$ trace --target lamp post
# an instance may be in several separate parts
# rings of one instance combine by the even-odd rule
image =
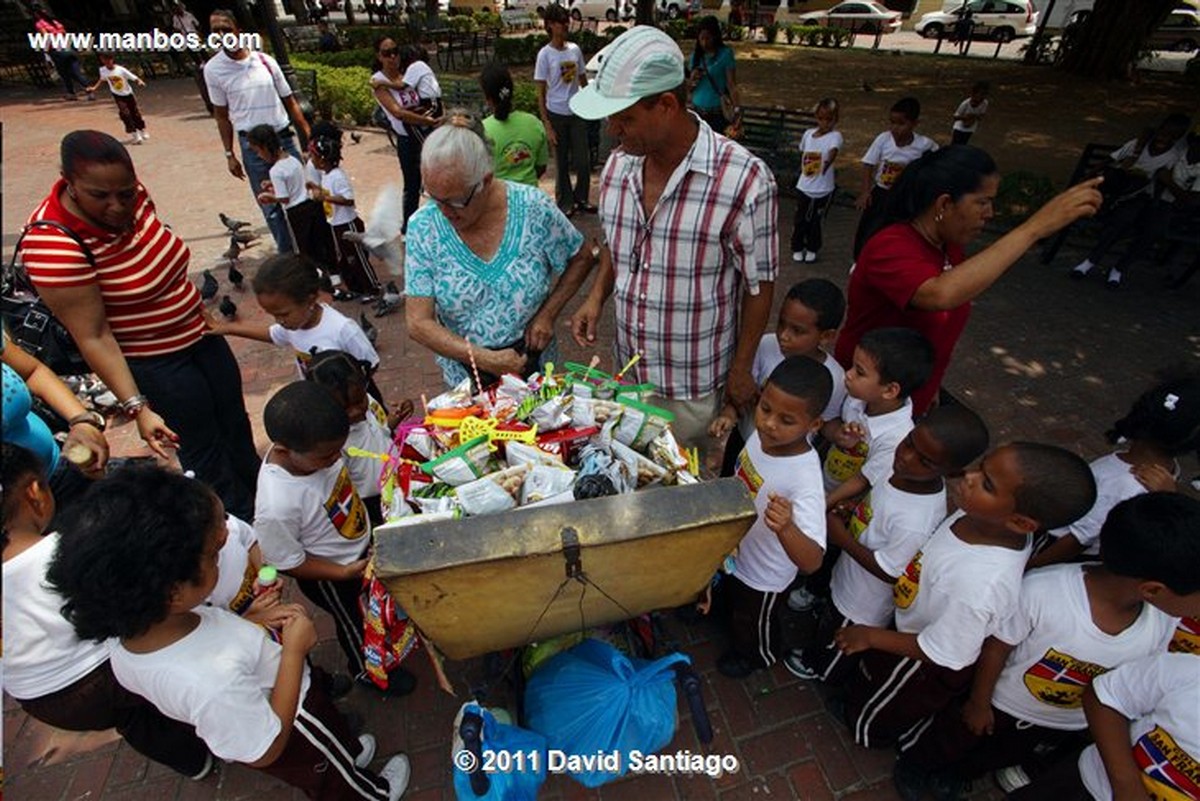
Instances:
[[[296,69],[290,64],[286,42],[276,16],[275,0],[258,0],[258,5],[275,58],[285,79],[294,92],[302,113],[311,125],[315,117],[315,111],[311,99],[298,83]]]

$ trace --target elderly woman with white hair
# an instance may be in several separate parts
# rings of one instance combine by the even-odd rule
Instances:
[[[413,339],[434,351],[446,384],[453,387],[469,376],[471,352],[485,383],[504,373],[528,375],[555,357],[554,323],[584,281],[594,262],[589,245],[549,196],[535,188],[494,177],[492,152],[482,136],[482,125],[467,111],[455,109],[446,112],[447,123],[430,135],[422,148],[421,169],[424,193],[430,201],[411,217],[406,243],[407,328]]]

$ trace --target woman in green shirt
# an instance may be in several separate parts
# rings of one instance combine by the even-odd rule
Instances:
[[[493,114],[483,120],[484,131],[493,151],[494,169],[496,178],[537,186],[538,180],[546,171],[549,153],[546,132],[541,120],[535,115],[513,109],[513,82],[507,67],[497,64],[489,64],[481,71],[480,82],[485,99]]]
[[[727,105],[732,105],[735,114],[740,104],[739,93],[735,77],[735,60],[733,50],[723,42],[719,22],[714,16],[706,16],[698,22],[696,48],[688,63],[692,108],[716,133],[724,133],[732,121],[722,109],[722,97],[727,98]]]

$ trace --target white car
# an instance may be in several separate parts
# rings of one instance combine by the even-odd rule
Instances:
[[[970,0],[956,4],[947,3],[951,10],[925,13],[914,27],[916,32],[926,38],[936,38],[953,32],[965,9],[970,11],[974,25],[972,32],[973,38],[988,38],[1000,42],[1007,42],[1019,36],[1033,36],[1036,32],[1039,13],[1034,7],[1032,0]]]
[[[609,22],[632,19],[635,13],[633,5],[627,0],[570,0],[569,5],[570,15],[576,22],[585,19],[603,19]]]
[[[658,0],[658,12],[660,16],[664,16],[669,19],[677,19],[689,12],[696,15],[702,8],[701,0]]]
[[[863,34],[873,34],[877,32],[888,34],[897,32],[901,26],[901,13],[890,10],[876,2],[853,1],[840,3],[825,11],[815,11],[798,16],[799,24],[841,28]]]

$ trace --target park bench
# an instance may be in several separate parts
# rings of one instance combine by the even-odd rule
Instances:
[[[1085,147],[1067,183],[1067,187],[1073,186],[1088,177],[1097,174],[1110,160],[1110,154],[1118,149],[1119,145],[1096,143],[1089,143]],[[1072,231],[1087,223],[1081,221],[1063,229],[1044,244],[1041,258],[1043,265],[1052,262]]]
[[[288,45],[289,50],[298,52],[319,50],[321,33],[316,25],[297,25],[283,28],[283,32]],[[340,46],[344,46],[346,43],[334,24],[329,23],[329,29],[338,41]]]
[[[765,107],[743,106],[741,110],[742,130],[741,143],[770,167],[781,187],[791,187],[799,170],[800,154],[798,146],[804,131],[817,125],[812,112],[778,106]]]
[[[530,30],[539,27],[539,20],[527,10],[523,9],[504,9],[499,13],[505,30],[518,31]]]

